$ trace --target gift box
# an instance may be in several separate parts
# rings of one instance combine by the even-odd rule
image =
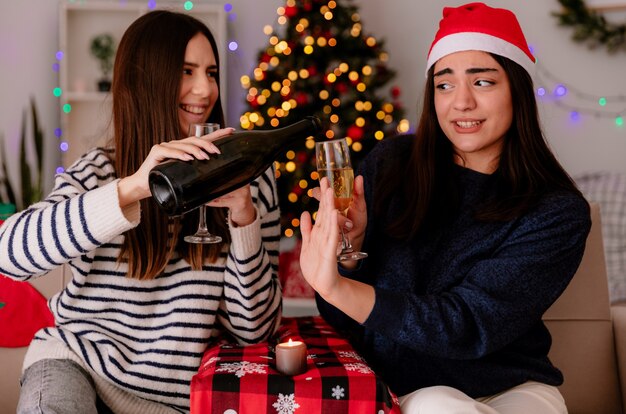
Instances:
[[[244,346],[223,342],[211,346],[205,353],[198,373],[193,377],[191,385],[191,413],[220,414],[228,413],[247,414],[283,414],[300,413],[315,414],[370,413],[383,414],[387,413],[400,414],[397,398],[354,349],[346,339],[340,335],[320,317],[303,317],[299,318],[284,318],[279,330],[271,341],[248,346]],[[307,349],[307,370],[302,374],[291,376],[282,374],[276,370],[274,349],[277,344],[290,340],[305,342]]]

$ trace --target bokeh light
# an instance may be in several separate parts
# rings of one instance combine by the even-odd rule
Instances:
[[[566,95],[567,93],[567,89],[564,85],[560,84],[556,86],[556,87],[554,90],[554,95],[558,97],[562,97]]]

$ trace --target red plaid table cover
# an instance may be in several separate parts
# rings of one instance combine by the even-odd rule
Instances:
[[[320,317],[304,317],[300,318],[284,318],[274,341],[244,347],[236,345],[223,343],[209,348],[205,353],[198,373],[191,379],[191,413],[216,414],[340,414],[344,413],[367,414],[400,414],[397,398],[354,350],[351,345]],[[292,377],[283,375],[275,369],[273,346],[276,342],[286,342],[289,338],[306,342],[308,372]]]

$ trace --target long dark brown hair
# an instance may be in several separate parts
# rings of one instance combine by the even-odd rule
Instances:
[[[196,34],[201,33],[209,40],[219,69],[218,47],[211,32],[202,22],[186,14],[160,10],[147,13],[131,24],[120,41],[115,60],[112,88],[114,136],[113,143],[115,151],[114,164],[118,177],[123,178],[136,172],[148,155],[152,147],[161,142],[182,138],[178,115],[180,85],[183,72],[185,51],[188,43]],[[187,260],[195,270],[200,269],[205,260],[216,261],[223,244],[198,245],[181,242],[182,235],[194,232],[198,222],[198,213],[187,214],[180,218],[170,218],[162,212],[150,198],[141,201],[141,222],[137,227],[126,232],[119,261],[128,261],[128,277],[139,279],[153,279],[162,271],[175,251]],[[221,235],[226,243],[230,241],[224,210],[211,208],[206,224],[211,232]],[[217,122],[224,126],[224,117],[219,96],[207,122]],[[219,86],[219,70],[216,78]]]
[[[513,104],[513,122],[505,137],[498,167],[494,173],[496,188],[495,196],[478,208],[475,215],[477,219],[487,221],[499,221],[510,220],[525,213],[547,192],[561,189],[580,194],[574,182],[557,160],[548,145],[539,123],[539,116],[531,77],[525,69],[509,59],[494,54],[490,54],[502,67],[508,76]],[[379,195],[375,204],[375,212],[382,215],[391,198],[399,194],[403,197],[404,209],[386,229],[389,235],[401,239],[411,239],[429,222],[439,222],[440,216],[450,211],[450,200],[454,203],[455,197],[449,176],[453,165],[453,146],[439,125],[435,111],[434,94],[433,65],[428,72],[423,99],[422,113],[416,131],[411,154],[402,180],[398,180],[398,172],[389,172],[375,184]]]

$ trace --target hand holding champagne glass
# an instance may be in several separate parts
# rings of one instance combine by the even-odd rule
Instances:
[[[316,143],[316,155],[317,169],[320,180],[325,177],[329,180],[330,187],[333,188],[334,196],[335,206],[344,217],[347,216],[347,211],[352,201],[352,195],[354,179],[354,173],[351,164],[349,149],[346,138]],[[354,251],[348,238],[344,233],[343,228],[341,228],[341,250],[337,257],[337,261],[359,260],[367,257],[367,253]]]
[[[203,203],[198,209],[199,213],[199,222],[198,229],[195,234],[186,236],[185,235],[184,240],[189,243],[198,243],[205,244],[218,243],[222,241],[221,237],[210,233],[207,228],[206,221],[206,208]],[[220,125],[216,123],[200,123],[198,124],[190,124],[189,129],[189,135],[192,136],[200,137],[220,129]]]

